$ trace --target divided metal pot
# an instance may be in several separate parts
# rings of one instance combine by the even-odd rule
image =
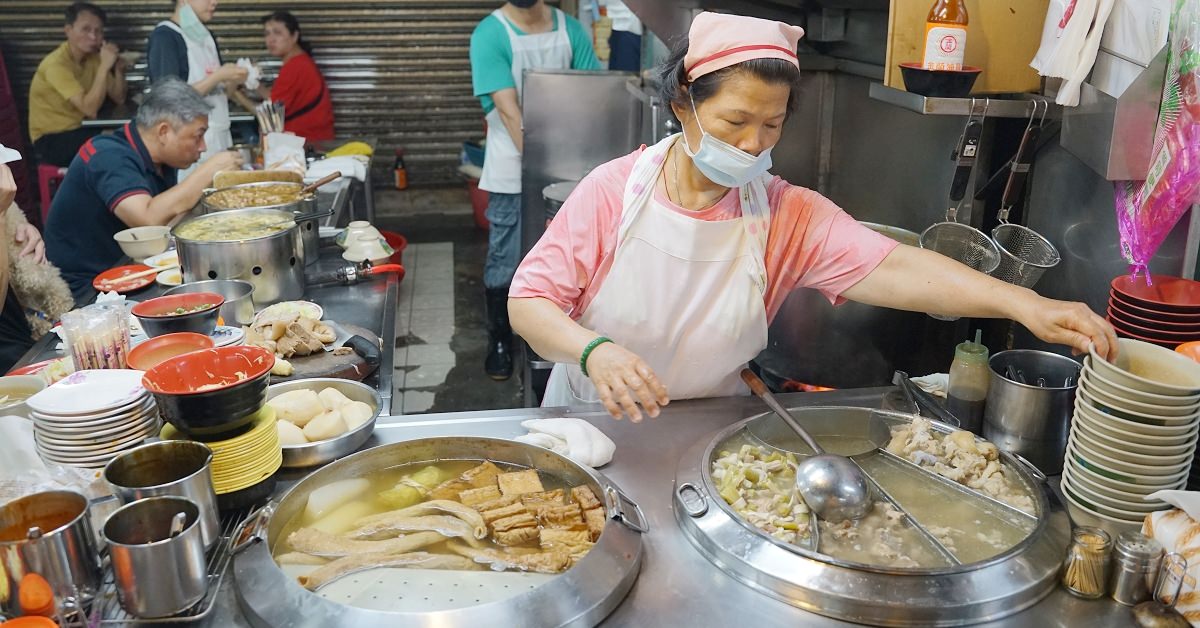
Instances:
[[[240,184],[209,191],[202,196],[200,203],[203,213],[230,211],[230,209],[216,205],[211,200],[212,195],[229,190],[252,189],[264,187],[281,188],[291,188],[298,194],[304,186],[298,183],[273,181]],[[319,256],[319,227],[317,217],[298,222],[299,232],[305,254],[305,265],[315,264]],[[270,209],[290,212],[294,215],[309,214],[318,212],[318,206],[315,194],[309,194],[290,202],[266,205],[256,205],[252,209]]]
[[[1052,508],[1035,476],[1010,455],[1001,452],[1002,462],[1032,490],[1038,515],[1035,526],[1025,539],[991,559],[943,568],[900,568],[878,567],[843,560],[778,541],[749,524],[720,497],[710,471],[718,450],[752,422],[773,416],[769,413],[750,417],[694,444],[677,466],[673,504],[676,520],[686,537],[700,553],[726,573],[755,590],[804,610],[857,623],[887,626],[957,626],[996,620],[1031,607],[1054,589],[1070,531],[1069,520],[1060,505]],[[886,426],[911,422],[915,415],[861,408],[817,407],[792,410],[801,424],[845,425],[846,432],[819,432],[866,437],[870,420],[881,419]],[[955,428],[934,422],[934,429],[947,434]]]
[[[648,528],[639,508],[607,479],[549,450],[513,441],[470,437],[438,437],[387,444],[351,455],[318,470],[295,485],[277,502],[273,502],[249,518],[243,530],[236,531],[233,565],[237,596],[245,616],[256,626],[310,625],[315,626],[351,625],[356,627],[437,626],[594,626],[615,609],[630,590],[638,574],[644,552],[640,534]],[[304,509],[311,492],[333,481],[361,477],[371,472],[411,463],[431,463],[447,460],[487,460],[538,469],[574,485],[587,484],[605,503],[609,517],[597,543],[575,566],[540,585],[499,601],[433,612],[396,612],[372,610],[345,605],[304,589],[275,563],[270,550],[280,541],[285,525]],[[409,591],[395,590],[398,597]]]
[[[231,210],[190,218],[171,229],[175,238],[184,281],[188,283],[214,279],[233,279],[247,281],[254,286],[253,299],[256,306],[264,306],[283,301],[300,299],[303,295],[305,287],[304,269],[306,252],[302,244],[300,226],[295,224],[285,229],[261,237],[222,241],[192,240],[178,235],[183,227],[199,221],[213,220],[220,216],[236,217],[241,216],[268,215],[283,223],[294,216],[290,211],[256,208],[252,209]]]

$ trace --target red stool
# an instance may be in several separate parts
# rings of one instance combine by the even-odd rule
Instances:
[[[46,224],[53,196],[65,177],[68,169],[48,164],[39,164],[37,168],[40,198],[42,225]]]

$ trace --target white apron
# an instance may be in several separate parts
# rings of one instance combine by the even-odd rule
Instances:
[[[208,118],[208,129],[204,137],[206,149],[195,164],[179,172],[178,178],[181,182],[202,162],[215,153],[229,149],[232,145],[231,127],[228,100],[222,85],[218,85],[203,98],[212,108]],[[178,25],[168,19],[158,25],[170,28],[182,36],[186,46],[189,69],[189,73],[185,80],[190,85],[196,84],[218,69],[221,63],[215,42],[210,33],[203,42],[196,42],[189,38]]]
[[[680,135],[674,135],[645,150],[634,166],[624,192],[620,230],[611,271],[578,323],[636,353],[652,368],[672,399],[681,399],[745,394],[747,390],[739,375],[740,370],[766,346],[768,328],[764,296],[766,289],[765,251],[770,218],[766,187],[771,177],[767,174],[732,192],[738,194],[742,217],[724,221],[700,221],[653,202],[654,188],[669,149]],[[577,364],[555,364],[542,405],[562,406],[598,401],[597,391]]]
[[[517,90],[518,104],[522,103],[523,87],[523,72],[527,69],[569,69],[572,61],[572,48],[568,37],[565,15],[561,10],[553,9],[557,25],[555,30],[544,33],[519,35],[501,10],[497,9],[492,14],[505,26],[513,54],[511,72]],[[521,193],[521,155],[503,122],[497,107],[485,116],[488,125],[485,161],[478,188],[491,192],[515,194]]]

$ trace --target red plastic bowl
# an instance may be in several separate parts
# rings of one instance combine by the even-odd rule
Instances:
[[[259,347],[242,345],[207,349],[184,354],[162,362],[146,372],[142,380],[143,386],[153,394],[162,418],[187,434],[212,437],[229,433],[247,425],[265,402],[270,370],[276,360],[271,352]]]
[[[171,333],[190,332],[211,336],[216,327],[224,299],[220,294],[207,292],[177,294],[153,298],[137,304],[131,310],[149,336],[153,337]],[[176,313],[177,308],[187,309],[201,305],[212,305],[202,310]]]
[[[1133,299],[1114,290],[1110,290],[1110,300],[1116,303],[1123,311],[1133,313],[1146,318],[1180,324],[1200,324],[1200,313],[1193,314],[1164,311],[1150,308],[1133,303]]]
[[[1178,343],[1168,341],[1152,339],[1129,331],[1121,326],[1113,325],[1118,337],[1129,338],[1152,344],[1169,349],[1174,349]]]
[[[1196,334],[1200,339],[1200,322],[1180,322],[1170,321],[1150,315],[1142,315],[1114,299],[1110,298],[1108,305],[1109,313],[1128,323],[1142,327],[1172,333],[1181,333]]]
[[[387,243],[394,251],[393,255],[389,259],[390,263],[397,264],[402,264],[402,256],[403,252],[407,246],[407,241],[406,237],[399,233],[388,231],[381,231],[381,234]]]
[[[1122,275],[1112,279],[1111,286],[1113,291],[1127,297],[1130,302],[1146,308],[1170,312],[1190,314],[1200,314],[1200,282],[1163,275],[1150,275],[1152,285],[1146,285],[1145,277],[1132,277],[1128,275]]]
[[[1200,340],[1200,332],[1182,333],[1169,332],[1153,327],[1146,327],[1128,322],[1110,309],[1107,313],[1107,318],[1114,328],[1153,339],[1157,342],[1168,342],[1174,345],[1195,340]]]
[[[145,341],[133,348],[128,355],[128,364],[130,368],[145,371],[167,360],[190,352],[214,348],[214,342],[211,337],[191,332],[180,332],[158,336]]]

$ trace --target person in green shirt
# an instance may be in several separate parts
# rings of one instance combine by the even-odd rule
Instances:
[[[83,119],[94,119],[107,99],[122,105],[126,96],[125,62],[119,57],[117,45],[104,40],[105,12],[99,6],[85,2],[75,2],[66,8],[64,32],[67,40],[45,57],[36,70],[29,92],[29,131],[37,161],[67,167],[81,145],[99,130],[82,128]]]
[[[523,150],[522,73],[528,69],[554,70],[559,69],[600,70],[601,66],[595,55],[589,36],[577,20],[539,0],[510,0],[479,23],[471,36],[470,56],[474,94],[480,98],[487,123],[487,142],[485,160],[479,187],[490,193],[486,215],[490,223],[488,252],[484,272],[489,341],[485,370],[492,379],[505,380],[511,376],[513,365],[511,354],[512,333],[507,314],[508,289],[520,258],[521,154]]]

